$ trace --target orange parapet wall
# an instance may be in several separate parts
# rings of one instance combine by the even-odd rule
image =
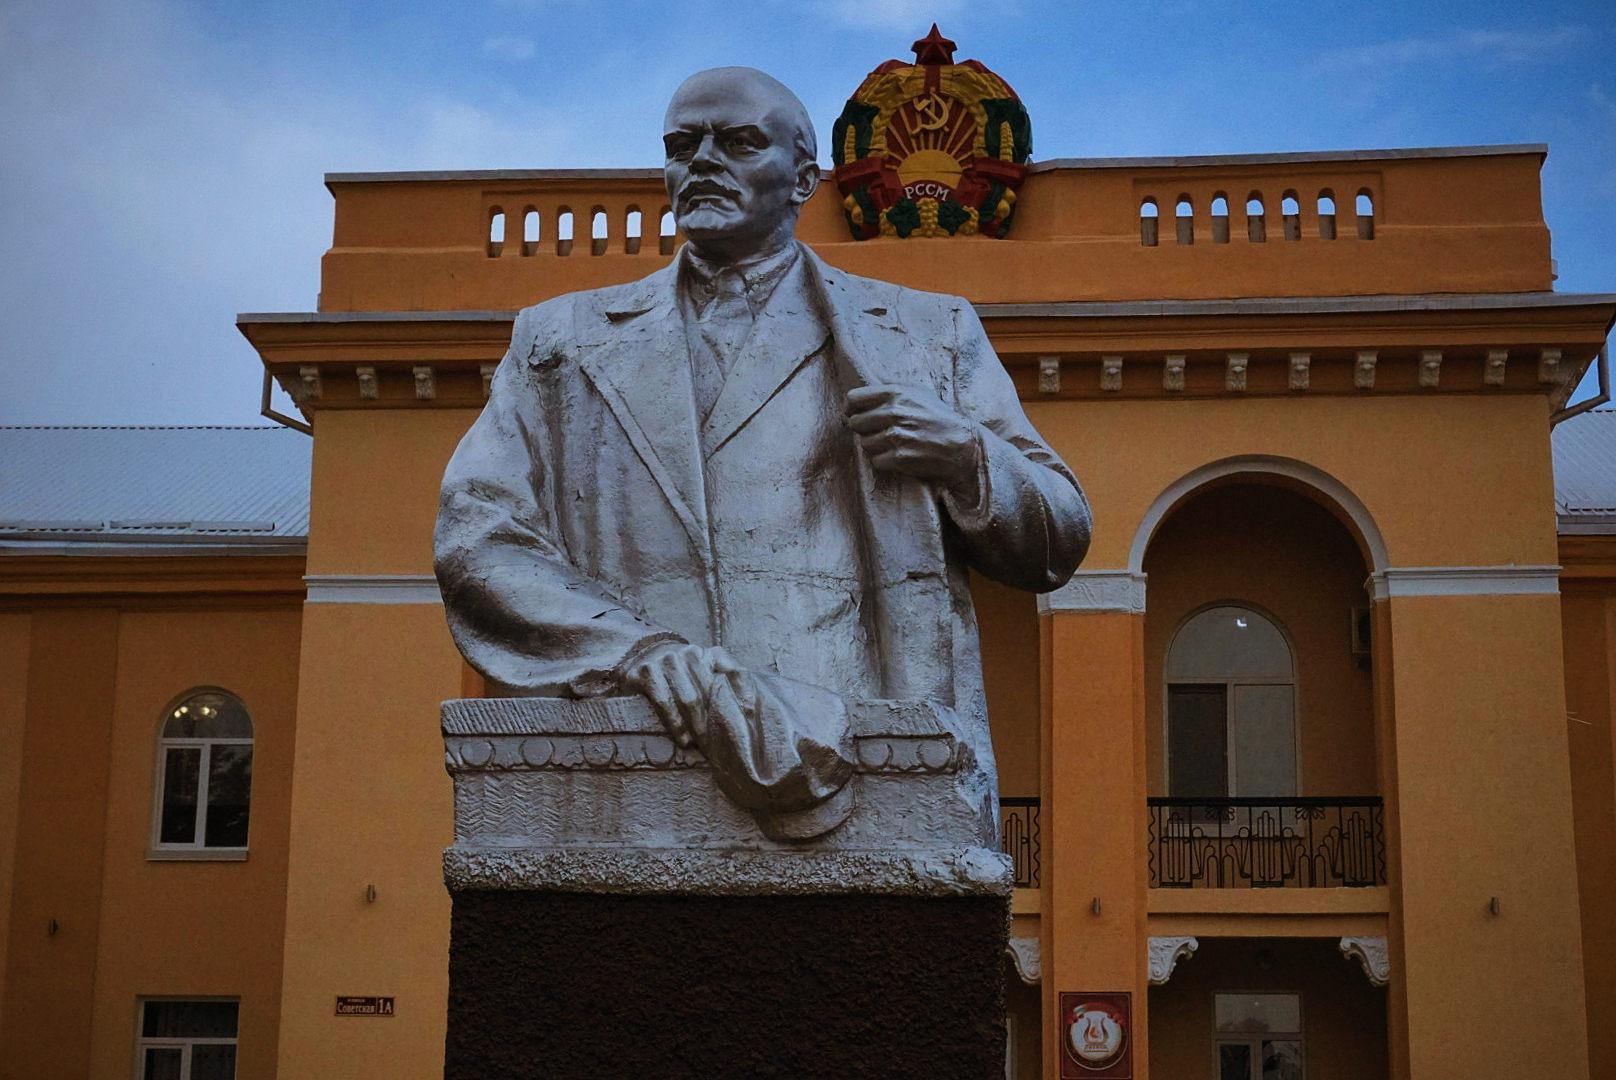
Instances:
[[[830,262],[849,271],[989,303],[1548,291],[1553,285],[1549,232],[1542,218],[1539,174],[1546,147],[1516,146],[1180,158],[1064,159],[1036,164],[1020,192],[1015,231],[1007,241],[970,236],[852,241],[834,183],[823,183],[803,214],[797,234]],[[665,264],[675,248],[659,169],[333,174],[326,181],[336,200],[334,242],[322,261],[322,312],[513,310],[565,292],[633,280]]]

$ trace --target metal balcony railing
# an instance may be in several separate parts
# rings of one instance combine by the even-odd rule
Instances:
[[[1382,798],[1378,797],[1328,798],[1148,798],[1149,884],[1157,888],[1298,888],[1365,887],[1386,884],[1386,865]]]
[[[1015,888],[1038,888],[1040,884],[1040,848],[1039,825],[1040,801],[1039,797],[1006,797],[1000,799],[1000,818],[1002,851],[1012,859]]]

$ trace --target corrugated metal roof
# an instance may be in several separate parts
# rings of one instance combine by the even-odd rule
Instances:
[[[293,550],[307,543],[312,439],[300,433],[277,427],[0,427],[0,549],[14,552],[62,549],[108,551],[113,546],[165,545]]]
[[[1557,509],[1562,533],[1616,533],[1616,409],[1596,409],[1565,421],[1553,429],[1553,446]]]

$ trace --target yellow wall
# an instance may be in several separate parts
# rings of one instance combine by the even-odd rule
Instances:
[[[1202,938],[1194,955],[1179,962],[1167,984],[1149,990],[1152,1020],[1149,1054],[1151,1075],[1157,1080],[1202,1080],[1215,1076],[1213,995],[1221,991],[1296,992],[1302,996],[1305,1069],[1308,1080],[1384,1080],[1387,1075],[1386,991],[1371,986],[1358,962],[1342,956],[1334,939],[1245,937],[1232,939]],[[1431,1074],[1474,1077],[1511,1075],[1502,1071]],[[1554,1074],[1529,1072],[1515,1075],[1547,1077]]]
[[[972,587],[983,657],[984,679],[1001,796],[1038,796],[1039,792],[1039,636],[1036,597],[973,574]]]
[[[257,610],[125,612],[120,621],[109,780],[91,1073],[99,1078],[121,1075],[135,1041],[136,997],[163,995],[240,997],[239,1079],[268,1080],[275,1075],[292,757],[295,740],[295,693],[300,619],[295,606]],[[254,721],[254,762],[248,860],[244,862],[148,861],[156,764],[155,747],[166,706],[180,694],[196,686],[218,686],[238,695]]]
[[[309,604],[304,608],[291,856],[286,904],[286,965],[280,1037],[282,1076],[390,1080],[441,1077],[446,1002],[449,899],[441,877],[441,854],[452,840],[452,806],[438,725],[439,702],[460,694],[463,669],[438,604]],[[475,414],[465,411],[412,413],[326,412],[317,418],[309,570],[315,574],[431,574],[431,534],[443,466]],[[336,995],[395,995],[397,1012],[394,1018],[335,1017]],[[375,904],[365,901],[368,884],[377,889]]]
[[[1414,1077],[1465,1077],[1491,1075],[1585,1076],[1587,1068],[1582,961],[1557,597],[1541,596],[1412,597],[1388,601],[1395,654],[1395,743],[1401,864],[1394,895],[1401,907],[1401,956],[1394,946],[1393,963],[1403,973],[1407,1000],[1408,1062]],[[1532,1040],[1498,1039],[1498,1020],[1524,1001],[1533,1001],[1538,1033]],[[1492,916],[1488,904],[1497,896],[1502,913]]]
[[[1296,459],[1330,474],[1358,496],[1380,528],[1393,566],[1554,565],[1556,554],[1552,477],[1545,403],[1531,396],[1372,397],[1300,396],[1285,398],[1026,403],[1028,416],[1083,481],[1095,513],[1094,541],[1085,568],[1124,568],[1138,525],[1155,499],[1176,480],[1203,465],[1239,455],[1270,455]],[[1369,445],[1396,448],[1392,453],[1368,453]]]
[[[0,1077],[126,1077],[132,1068],[139,996],[237,996],[241,1002],[239,1072],[243,1080],[274,1077],[299,622],[295,600],[287,594],[232,599],[214,595],[112,600],[104,593],[94,598],[7,598],[15,609],[38,604],[31,614],[0,614],[0,723],[8,732],[0,759],[0,864],[10,911],[0,1026]],[[200,685],[224,687],[242,696],[256,721],[249,858],[230,862],[149,861],[159,723],[166,707],[178,694]],[[154,568],[144,564],[120,581],[107,577],[91,587],[114,593]],[[162,573],[189,562],[175,558]]]
[[[1163,694],[1165,657],[1173,635],[1192,612],[1222,601],[1249,602],[1276,618],[1291,639],[1297,665],[1300,795],[1356,796],[1377,794],[1370,674],[1351,653],[1349,629],[1352,607],[1368,605],[1367,569],[1354,540],[1333,516],[1305,496],[1282,489],[1250,484],[1213,489],[1184,503],[1157,531],[1144,561],[1148,584],[1145,657],[1145,708],[1150,794],[1167,795]]]
[[[110,731],[114,713],[117,611],[91,609],[59,609],[35,613],[27,679],[27,717],[22,743],[23,766],[19,794],[10,934],[0,1031],[0,1077],[15,1080],[88,1075],[102,891],[102,858],[106,821]],[[53,918],[59,928],[53,936],[46,931]]]
[[[0,614],[0,1002],[3,995],[13,889],[20,788],[22,773],[22,753],[26,714],[26,697],[32,629],[30,616],[26,614]]]
[[[1586,995],[1590,1017],[1616,1017],[1616,882],[1616,734],[1612,722],[1612,705],[1616,698],[1616,576],[1597,581],[1567,582],[1561,605],[1566,657],[1567,721],[1576,827],[1577,867],[1580,889]],[[1616,1025],[1591,1022],[1589,1032],[1591,1075],[1597,1080],[1616,1079]],[[1607,540],[1616,557],[1616,539]],[[1616,558],[1612,557],[1609,570],[1616,571]]]

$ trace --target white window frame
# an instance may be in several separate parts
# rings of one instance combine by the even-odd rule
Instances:
[[[192,687],[171,700],[162,712],[158,721],[153,775],[151,820],[147,861],[247,861],[250,845],[232,847],[210,847],[206,845],[207,792],[213,746],[246,746],[255,749],[257,725],[241,698],[229,690],[213,686]],[[163,732],[175,709],[189,699],[203,693],[221,694],[232,698],[242,706],[254,728],[253,738],[168,738]],[[191,843],[166,843],[161,840],[168,749],[198,748],[200,752],[198,772],[197,811],[195,838]]]
[[[1300,797],[1304,789],[1302,771],[1299,654],[1294,639],[1284,623],[1267,610],[1248,601],[1226,599],[1198,606],[1181,620],[1170,635],[1162,657],[1161,710],[1163,788],[1170,796],[1171,760],[1171,687],[1177,685],[1224,686],[1225,715],[1226,791],[1230,797],[1246,797],[1235,793],[1237,763],[1235,755],[1233,713],[1236,688],[1242,686],[1290,686],[1292,702],[1292,755],[1295,766],[1295,797]],[[1201,614],[1218,608],[1236,608],[1250,612],[1264,619],[1278,631],[1289,650],[1291,661],[1291,676],[1283,678],[1242,677],[1225,679],[1204,677],[1174,678],[1169,674],[1173,646],[1186,625]]]
[[[136,1042],[132,1072],[133,1080],[144,1080],[146,1051],[152,1049],[181,1049],[180,1080],[189,1080],[192,1063],[192,1048],[201,1045],[228,1045],[236,1047],[238,1072],[240,1063],[240,999],[235,997],[162,995],[150,995],[137,998],[135,1021]],[[143,1036],[145,1009],[148,1002],[231,1002],[237,1005],[237,1037],[203,1037]]]
[[[1213,1039],[1211,1077],[1216,1080],[1221,1077],[1220,1046],[1243,1043],[1253,1047],[1251,1063],[1252,1076],[1261,1080],[1261,1043],[1265,1038],[1271,1041],[1295,1041],[1301,1046],[1302,1080],[1308,1076],[1307,1042],[1304,1034],[1307,1025],[1305,996],[1298,990],[1280,989],[1240,990],[1234,989],[1221,989],[1213,991],[1212,1027]],[[1217,1026],[1216,998],[1225,995],[1243,996],[1250,995],[1293,995],[1297,1000],[1299,1030],[1295,1032],[1221,1032]]]

